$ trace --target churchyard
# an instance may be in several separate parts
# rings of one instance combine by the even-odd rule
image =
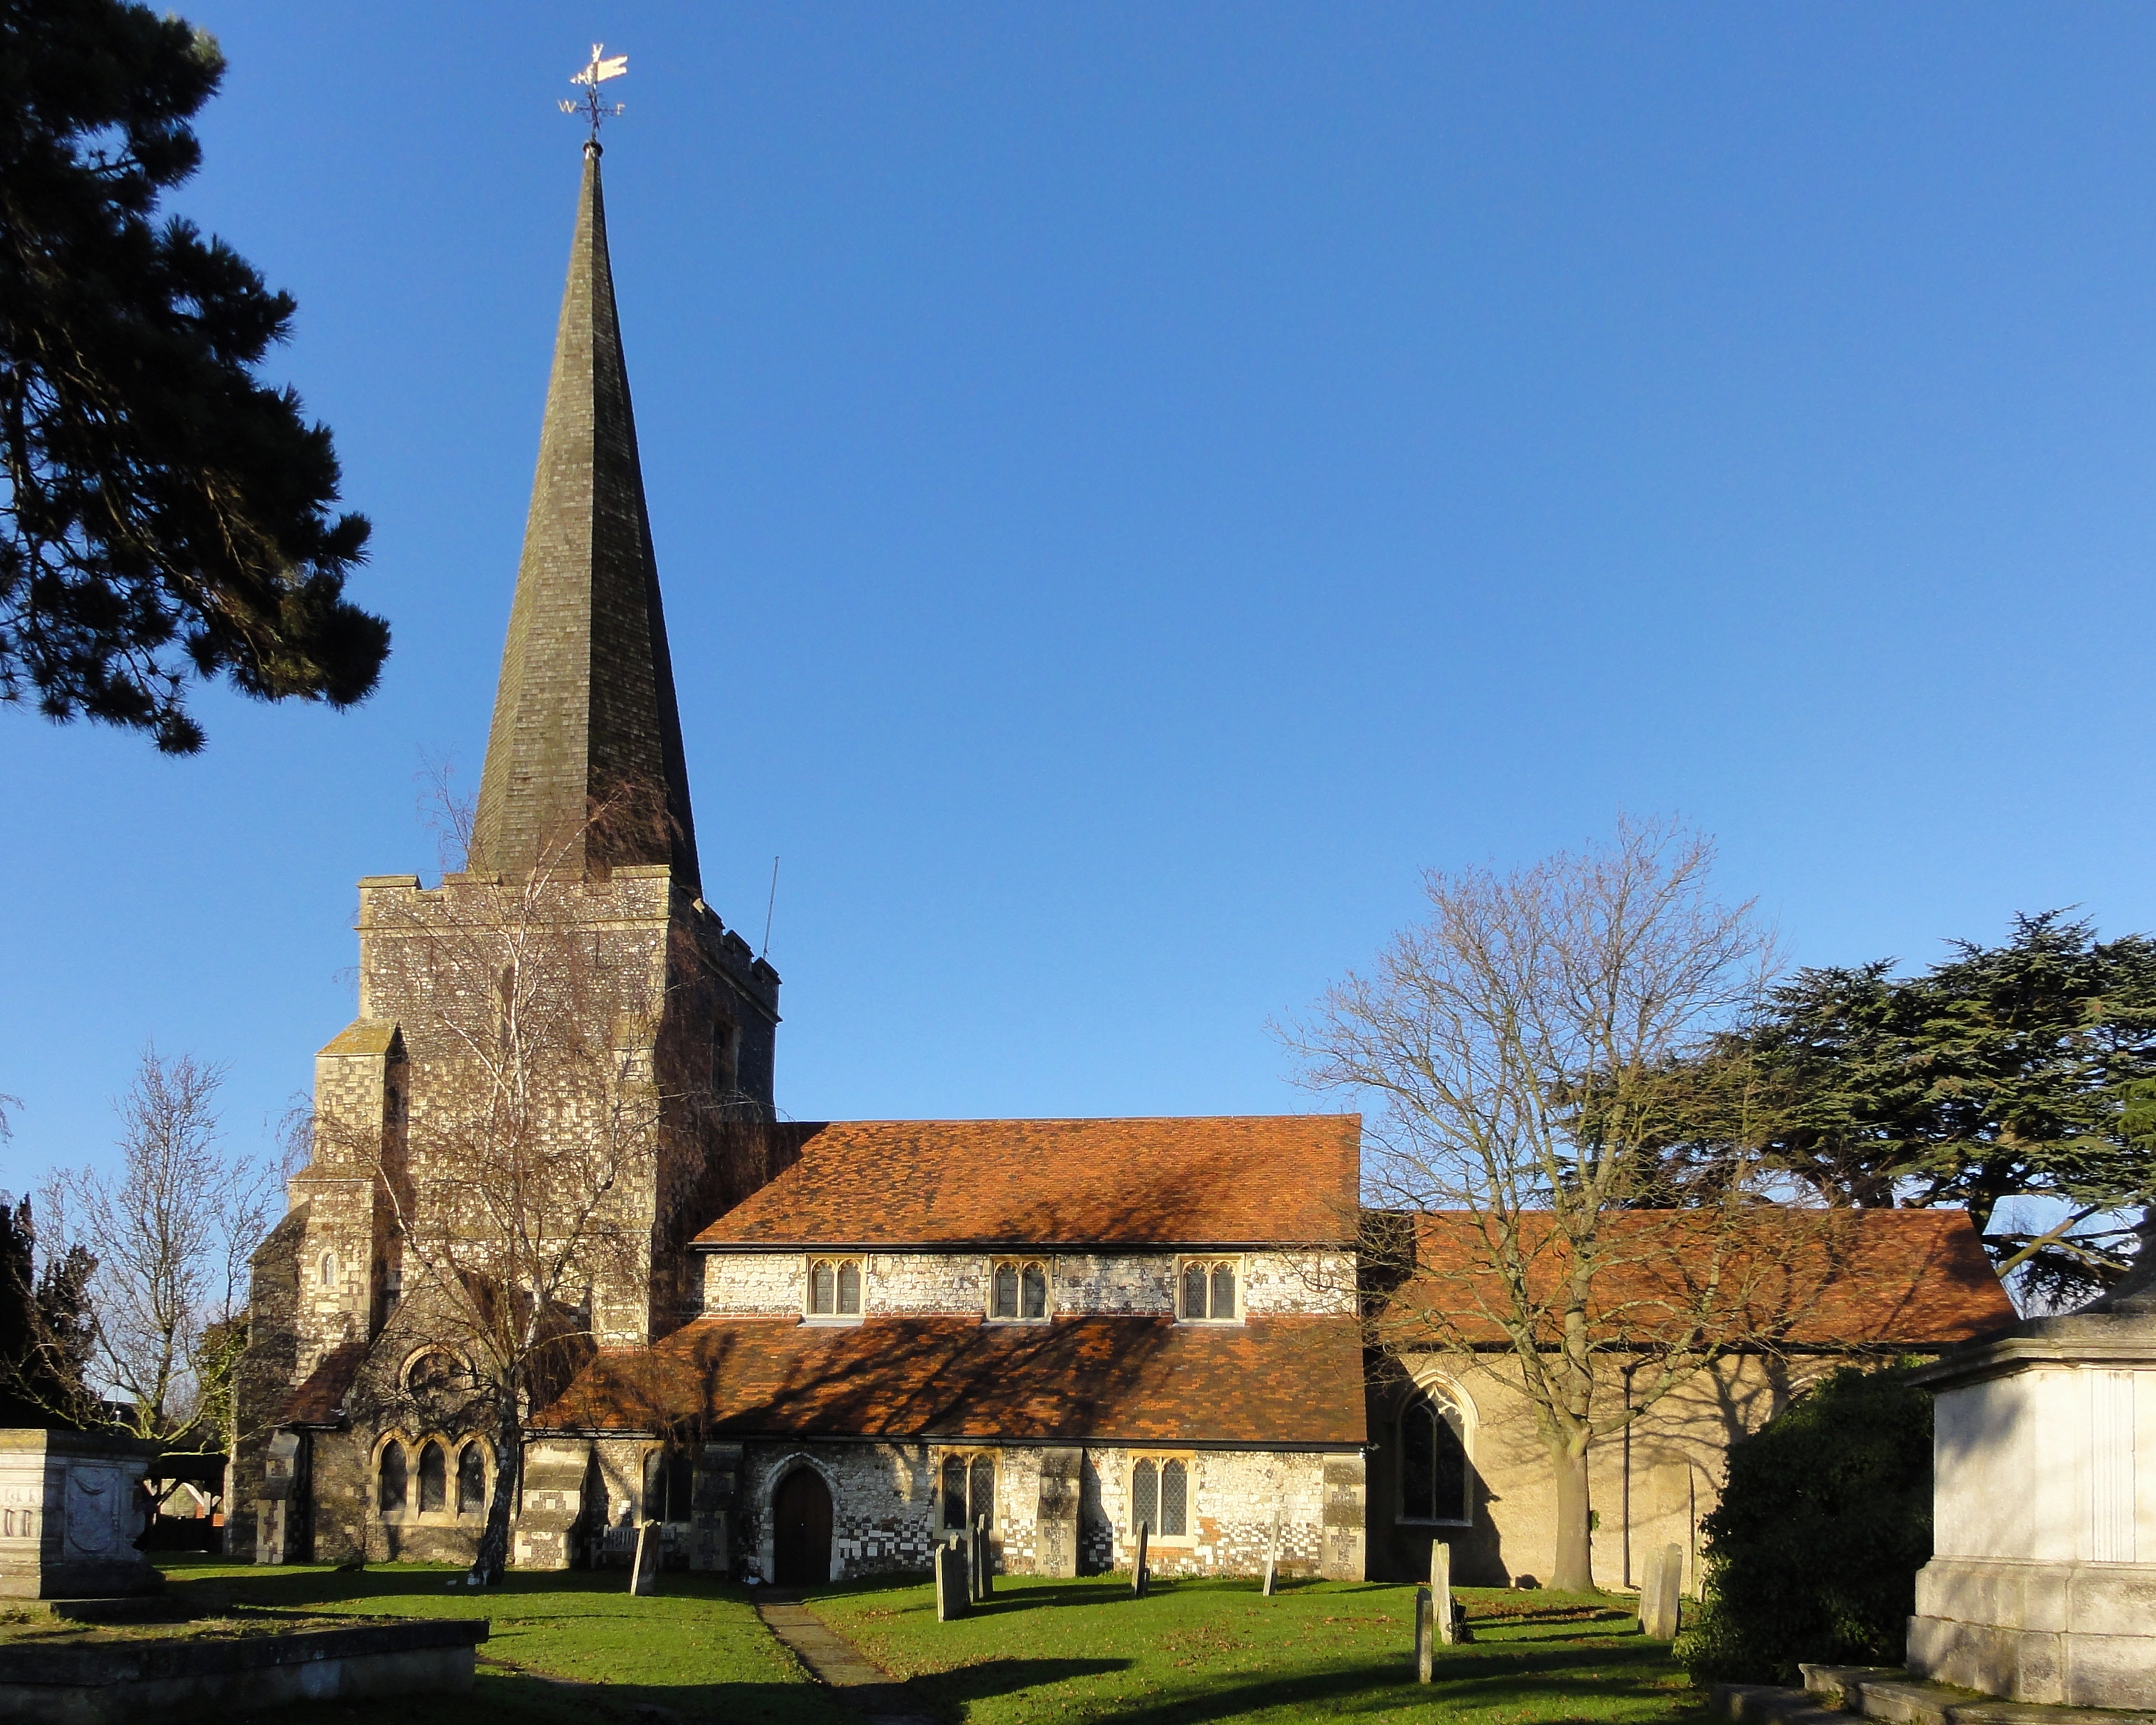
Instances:
[[[994,1595],[961,1621],[937,1624],[930,1587],[911,1580],[834,1584],[807,1596],[811,1610],[905,1683],[909,1707],[938,1725],[1070,1725],[1109,1718],[1169,1725],[1231,1717],[1276,1722],[1321,1718],[1502,1725],[1579,1720],[1646,1725],[1699,1715],[1702,1699],[1661,1644],[1640,1637],[1625,1596],[1460,1589],[1475,1642],[1440,1650],[1433,1684],[1414,1682],[1412,1586],[1297,1581],[1266,1599],[1250,1580],[1159,1582],[1143,1600],[1130,1598],[1127,1576],[1077,1581],[999,1577]],[[470,1695],[300,1707],[276,1714],[285,1725],[493,1725],[497,1722],[728,1720],[745,1725],[850,1725],[862,1717],[810,1676],[757,1618],[756,1589],[671,1573],[656,1597],[631,1598],[622,1571],[510,1574],[498,1589],[465,1589],[459,1570],[424,1565],[263,1568],[175,1558],[162,1565],[176,1594],[223,1594],[235,1615],[264,1608],[354,1615],[485,1616],[492,1625]]]

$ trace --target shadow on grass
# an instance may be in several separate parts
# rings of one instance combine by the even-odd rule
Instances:
[[[1657,1644],[1630,1641],[1557,1648],[1489,1646],[1441,1658],[1434,1683],[1424,1688],[1414,1682],[1408,1654],[1349,1658],[1321,1669],[1238,1673],[1119,1699],[1109,1707],[1088,1709],[1095,1718],[1111,1712],[1118,1725],[1202,1725],[1257,1713],[1320,1716],[1390,1715],[1413,1709],[1542,1722],[1606,1720],[1627,1702],[1670,1697],[1666,1650]],[[923,1702],[922,1711],[947,1718],[962,1716],[968,1705],[1025,1686],[1011,1681],[1028,1663],[1047,1668],[1094,1663],[1127,1670],[1137,1661],[992,1661],[914,1677],[906,1687]]]

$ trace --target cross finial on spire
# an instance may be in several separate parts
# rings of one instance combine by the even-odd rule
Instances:
[[[588,149],[597,151],[599,129],[606,118],[620,116],[625,110],[623,104],[603,105],[599,99],[598,86],[603,81],[626,74],[628,56],[605,57],[603,44],[593,44],[589,64],[571,77],[571,83],[585,86],[583,97],[579,100],[562,100],[558,105],[563,113],[584,115],[591,129]]]

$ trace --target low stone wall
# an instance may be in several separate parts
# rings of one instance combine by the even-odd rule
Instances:
[[[488,1637],[485,1620],[429,1620],[211,1639],[180,1636],[83,1642],[67,1645],[0,1645],[0,1717],[53,1725],[138,1725],[143,1719],[176,1720],[298,1702],[468,1692],[473,1681],[476,1643]]]

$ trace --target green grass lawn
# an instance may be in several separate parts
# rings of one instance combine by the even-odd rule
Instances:
[[[492,1625],[470,1696],[292,1707],[262,1716],[284,1725],[500,1725],[526,1720],[556,1725],[625,1720],[665,1725],[671,1719],[721,1718],[744,1725],[852,1725],[755,1618],[749,1589],[694,1575],[668,1574],[660,1596],[631,1599],[624,1570],[511,1574],[499,1590],[451,1589],[461,1569],[398,1563],[346,1572],[317,1565],[260,1568],[213,1559],[164,1558],[160,1563],[175,1594],[228,1592],[234,1615],[254,1607],[352,1615],[487,1617]]]
[[[1697,1714],[1700,1698],[1669,1661],[1666,1646],[1637,1635],[1628,1601],[1611,1596],[1464,1590],[1476,1643],[1440,1651],[1439,1680],[1426,1690],[1412,1681],[1412,1587],[1299,1581],[1268,1601],[1247,1580],[1161,1583],[1148,1599],[1132,1601],[1126,1580],[1004,1579],[993,1599],[963,1622],[937,1625],[928,1586],[909,1581],[850,1584],[815,1592],[811,1608],[914,1690],[921,1712],[954,1725],[1189,1725],[1233,1717],[1270,1722],[1347,1718],[1383,1725],[1553,1725],[1568,1721],[1653,1725]],[[316,1565],[270,1568],[170,1557],[162,1563],[177,1595],[228,1596],[231,1615],[260,1609],[325,1614],[488,1617],[492,1626],[473,1694],[462,1697],[301,1707],[262,1717],[285,1725],[670,1725],[674,1720],[722,1719],[742,1725],[859,1725],[756,1620],[752,1589],[670,1572],[659,1597],[632,1599],[622,1570],[512,1575],[498,1591],[466,1590],[455,1568],[398,1564],[345,1572]]]
[[[1378,1584],[1296,1582],[1267,1600],[1249,1580],[1162,1583],[1146,1600],[1131,1599],[1127,1578],[1069,1582],[1014,1578],[998,1580],[995,1597],[961,1622],[936,1623],[931,1589],[922,1585],[855,1584],[816,1592],[810,1607],[894,1674],[911,1679],[932,1712],[967,1725],[1068,1725],[1111,1718],[1132,1725],[1186,1725],[1229,1717],[1267,1722],[1347,1718],[1376,1725],[1442,1719],[1444,1725],[1540,1725],[1564,1720],[1650,1724],[1698,1715],[1702,1699],[1670,1660],[1667,1645],[1638,1635],[1632,1602],[1610,1595],[1460,1589],[1476,1640],[1440,1651],[1436,1680],[1426,1689],[1413,1681],[1413,1587]]]

